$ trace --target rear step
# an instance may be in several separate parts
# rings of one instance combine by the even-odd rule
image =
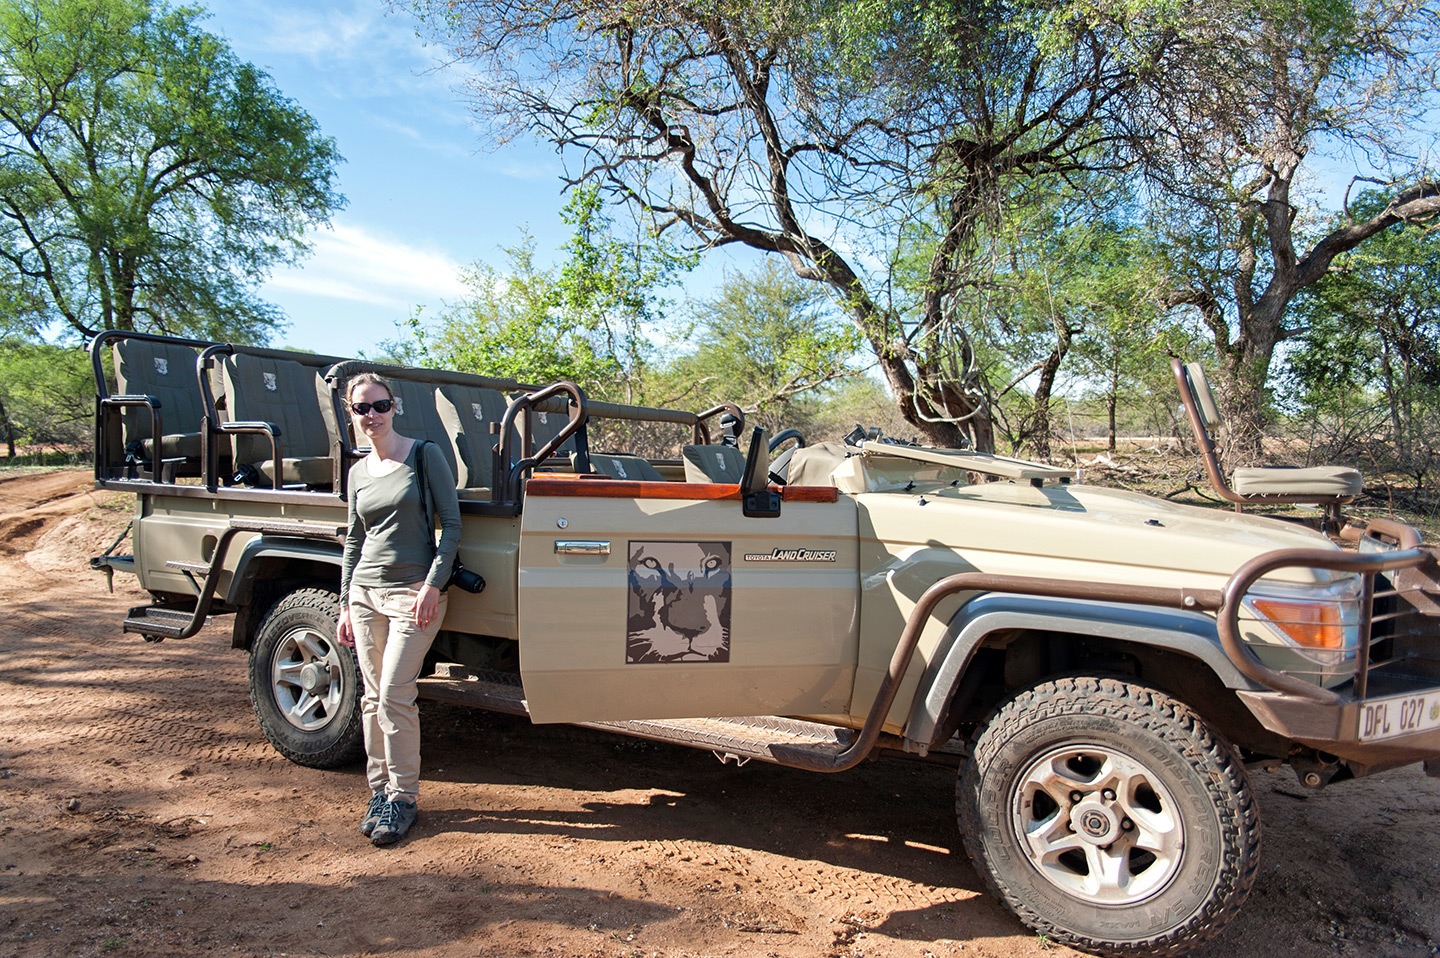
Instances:
[[[792,765],[797,753],[832,755],[845,751],[857,738],[854,730],[775,716],[644,720],[576,723],[584,727],[655,741],[711,750],[722,760],[743,764],[752,759]],[[476,672],[454,663],[440,663],[435,675],[418,680],[420,697],[523,716],[528,714],[520,678],[512,673]]]
[[[123,624],[123,631],[141,634],[147,641],[157,641],[164,638],[183,638],[193,634],[192,627],[194,616],[194,610],[179,609],[173,606],[143,606],[131,608]]]

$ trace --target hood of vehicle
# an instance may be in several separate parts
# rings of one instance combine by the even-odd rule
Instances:
[[[860,495],[862,535],[919,559],[918,552],[942,551],[958,557],[963,570],[1163,586],[1202,586],[1198,579],[1228,578],[1243,562],[1270,550],[1300,548],[1331,550],[1337,548],[1320,533],[1294,523],[1217,509],[1182,505],[1137,493],[1089,485],[995,482],[970,485],[927,484]],[[1335,574],[1319,570],[1284,570],[1275,577],[1300,582],[1329,581]]]

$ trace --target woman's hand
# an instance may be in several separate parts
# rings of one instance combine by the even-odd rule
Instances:
[[[342,645],[354,648],[355,640],[353,628],[350,617],[350,611],[348,605],[342,607],[337,624],[337,641]]]
[[[418,591],[412,610],[416,624],[423,629],[429,628],[435,621],[438,611],[440,592],[436,587],[428,584],[422,584]]]

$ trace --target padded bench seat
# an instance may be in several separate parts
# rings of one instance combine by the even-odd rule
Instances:
[[[328,392],[318,370],[291,360],[241,353],[225,357],[222,368],[230,418],[234,422],[268,422],[280,428],[282,462],[278,484],[329,487],[335,479],[331,450],[332,437],[321,404],[328,401]],[[258,433],[236,433],[234,437],[234,460],[237,466],[249,466],[270,481],[275,481],[269,437]]]
[[[1235,470],[1231,478],[1234,491],[1243,496],[1309,496],[1347,498],[1358,497],[1362,492],[1363,480],[1361,473],[1354,468],[1342,466],[1302,467],[1243,467]]]

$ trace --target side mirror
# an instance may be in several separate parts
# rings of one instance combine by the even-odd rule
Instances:
[[[742,510],[745,517],[769,518],[781,515],[781,495],[769,489],[769,453],[766,432],[762,427],[756,427],[753,431],[746,459],[741,485]]]

